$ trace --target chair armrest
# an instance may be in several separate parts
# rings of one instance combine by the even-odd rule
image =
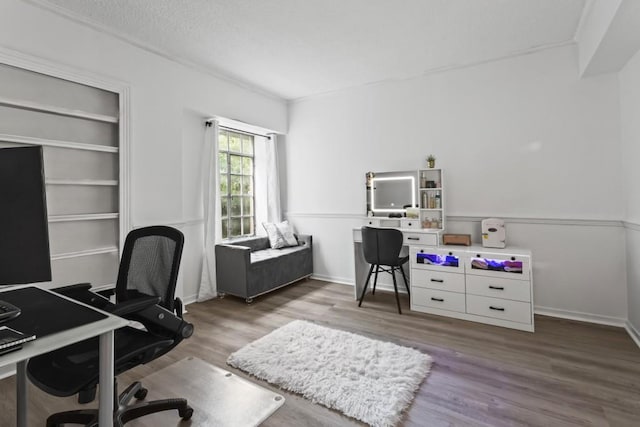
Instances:
[[[74,294],[80,292],[84,292],[90,290],[92,286],[90,282],[82,282],[84,283],[79,283],[60,287],[52,289],[54,292],[70,297]]]
[[[219,244],[215,246],[216,264],[216,274],[219,291],[234,293],[230,290],[239,290],[246,287],[247,273],[251,265],[251,248],[244,246],[225,244]]]
[[[156,331],[159,329],[169,332],[174,335],[178,335],[184,338],[189,338],[193,333],[194,328],[192,324],[184,320],[165,308],[158,305],[154,305],[136,313],[132,320],[140,321],[149,331]]]
[[[98,291],[96,291],[96,293],[106,298],[109,298],[113,295],[115,295],[115,288],[111,288],[109,289],[105,289]]]
[[[119,316],[123,316],[139,312],[146,309],[159,303],[161,299],[160,297],[150,296],[146,296],[118,303],[107,309],[110,313]]]
[[[67,297],[86,304],[96,308],[108,311],[111,304],[108,298],[105,298],[97,293],[91,292],[91,283],[79,283],[77,284],[65,286],[53,289],[55,292]]]
[[[298,241],[300,245],[306,245],[310,247],[312,246],[312,235],[301,234],[296,237],[298,237]]]
[[[233,257],[250,257],[251,248],[247,246],[236,245],[230,244],[218,244],[214,247],[216,247],[216,256],[219,252],[222,256]]]

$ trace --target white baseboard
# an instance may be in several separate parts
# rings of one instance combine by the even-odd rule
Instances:
[[[534,310],[536,314],[553,317],[599,324],[625,328],[627,321],[627,319],[587,313],[564,310],[553,308],[536,306]]]
[[[328,282],[340,284],[353,286],[354,284],[353,279],[345,278],[340,278],[336,277],[313,274],[309,277],[312,279]]]
[[[625,328],[627,332],[639,348],[640,346],[640,333],[628,320],[625,325]]]
[[[185,306],[189,304],[193,303],[197,301],[197,296],[196,294],[192,294],[194,295],[186,296],[181,298]]]

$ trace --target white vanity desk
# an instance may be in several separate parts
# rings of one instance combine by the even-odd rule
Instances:
[[[440,246],[442,230],[389,227],[398,229],[403,233],[405,248],[411,258],[404,267],[411,290],[411,310],[534,332],[532,269],[532,256],[529,250],[510,247],[503,249],[487,248],[480,246]],[[355,299],[360,297],[369,266],[363,258],[361,229],[356,227],[353,231],[355,279]],[[388,220],[375,218],[367,220],[364,225],[388,227]],[[379,281],[379,287],[386,288],[385,283]],[[402,284],[402,277],[395,277]]]

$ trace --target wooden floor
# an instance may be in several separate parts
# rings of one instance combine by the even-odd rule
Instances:
[[[537,316],[535,334],[411,312],[407,296],[402,300],[404,312],[398,316],[393,294],[381,292],[367,298],[360,309],[354,300],[352,287],[312,280],[307,280],[256,299],[252,305],[246,305],[243,300],[230,297],[189,305],[187,318],[197,326],[194,336],[160,359],[122,375],[119,379],[121,384],[139,379],[186,357],[193,356],[246,377],[243,373],[227,366],[225,361],[230,353],[294,319],[308,319],[324,325],[415,348],[432,355],[434,361],[432,371],[421,386],[413,403],[404,415],[402,425],[412,426],[640,426],[640,350],[623,329]],[[351,419],[290,393],[278,391],[286,396],[286,403],[263,425],[270,426],[324,426],[361,425]],[[41,426],[49,413],[77,406],[72,398],[61,399],[49,396],[30,386],[29,425]],[[0,426],[12,426],[15,418],[14,378],[0,381]],[[166,414],[166,426],[196,424],[179,422],[177,415]],[[253,380],[271,389],[266,383]]]

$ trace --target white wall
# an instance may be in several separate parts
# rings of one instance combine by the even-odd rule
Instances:
[[[131,220],[134,227],[159,223],[176,225],[184,229],[187,239],[181,277],[185,299],[194,299],[199,281],[199,262],[194,259],[200,252],[202,224],[195,221],[202,216],[193,203],[195,171],[200,165],[199,147],[202,142],[201,135],[204,117],[216,115],[232,118],[282,132],[287,130],[287,107],[284,101],[252,91],[218,78],[193,70],[78,23],[18,0],[3,0],[0,4],[0,46],[87,72],[124,82],[131,87]]]
[[[626,237],[628,288],[628,305],[629,321],[636,331],[640,331],[640,169],[638,165],[640,158],[640,50],[626,66],[620,74],[621,112],[622,144],[622,153],[624,176],[624,192],[626,200]]]
[[[290,129],[285,147],[287,186],[285,193],[288,216],[300,230],[314,235],[315,271],[316,276],[353,283],[351,227],[358,225],[357,215],[365,215],[364,174],[368,171],[406,170],[425,166],[425,156],[432,153],[437,157],[436,165],[445,169],[450,231],[470,230],[477,234],[477,219],[484,217],[524,218],[508,224],[509,243],[534,250],[535,306],[541,311],[620,324],[627,317],[624,254],[624,235],[620,221],[623,211],[620,141],[618,83],[615,74],[579,80],[576,46],[568,46],[476,66],[407,80],[371,85],[299,101],[290,104]]]

